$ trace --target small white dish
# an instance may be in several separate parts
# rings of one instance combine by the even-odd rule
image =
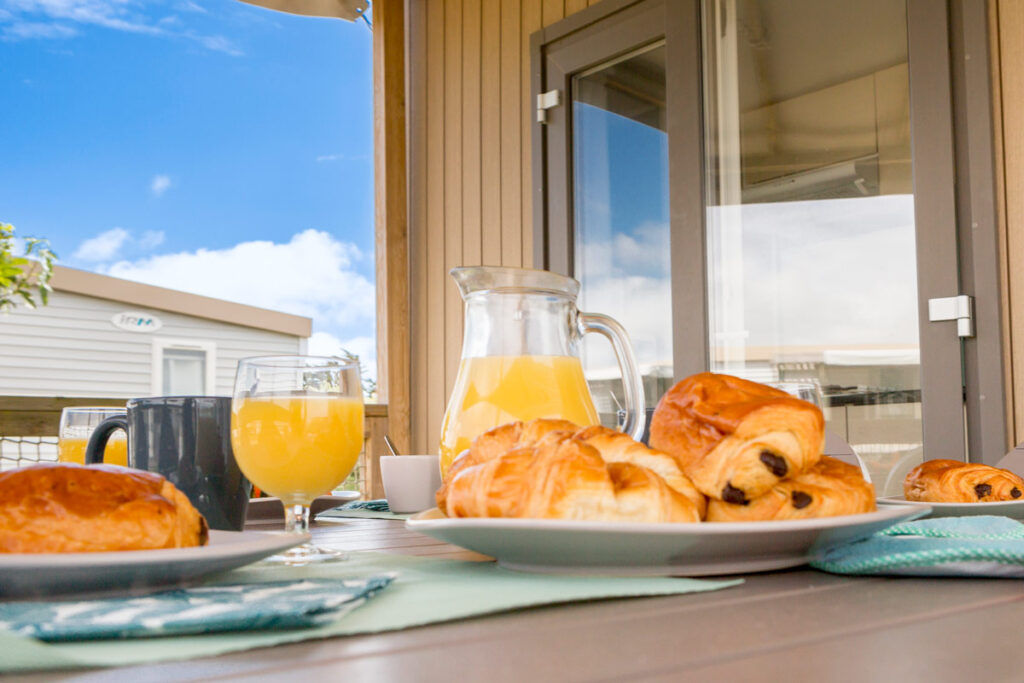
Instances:
[[[406,527],[455,545],[494,557],[503,568],[544,573],[666,576],[697,576],[735,574],[775,570],[803,565],[814,551],[864,538],[896,523],[920,517],[927,512],[927,506],[903,505],[884,505],[874,512],[856,515],[787,521],[672,523],[661,524],[594,522],[533,519],[480,518],[448,519],[436,508],[415,515],[406,521]]]
[[[395,456],[383,456],[379,459],[383,484],[390,511],[398,514],[419,512],[436,506],[435,493],[441,487],[440,460],[439,455],[397,455]]]
[[[920,505],[931,507],[928,517],[955,517],[989,515],[1004,516],[1012,519],[1024,521],[1024,500],[989,502],[963,503],[920,502],[912,501],[907,501],[904,496],[879,497],[876,502],[886,505]]]
[[[132,595],[186,584],[206,575],[243,566],[310,540],[309,534],[296,534],[279,531],[248,531],[238,532],[211,530],[208,545],[190,548],[104,552],[27,554],[0,554],[0,598],[58,597],[73,594]]]

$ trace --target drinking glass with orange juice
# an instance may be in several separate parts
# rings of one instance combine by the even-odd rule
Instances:
[[[124,407],[66,407],[62,411],[58,433],[58,461],[81,464],[85,464],[85,451],[89,438],[96,427],[108,417],[124,413]],[[103,463],[124,466],[128,466],[127,451],[127,439],[123,433],[114,436],[108,441],[104,451]]]
[[[562,418],[583,426],[598,424],[598,416],[580,363],[579,345],[585,332],[597,332],[610,339],[622,372],[626,410],[623,430],[639,441],[645,429],[644,395],[639,371],[625,330],[615,320],[603,315],[577,311],[576,302],[580,284],[572,278],[546,271],[498,267],[466,267],[451,270],[465,302],[465,328],[460,366],[442,425],[440,449],[442,476],[452,462],[479,434],[506,422],[544,418]]]
[[[260,489],[281,499],[285,509],[286,531],[303,534],[308,532],[309,506],[316,497],[328,493],[352,472],[363,446],[364,430],[364,411],[358,360],[307,356],[272,356],[244,359],[239,362],[232,401],[231,440],[235,458],[243,474]],[[270,559],[295,564],[338,558],[339,554],[306,543]]]

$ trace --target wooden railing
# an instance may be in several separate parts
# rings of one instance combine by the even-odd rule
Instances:
[[[124,406],[127,399],[61,397],[16,396],[0,396],[0,437],[57,437],[62,408],[78,406]],[[366,404],[365,411],[364,475],[361,482],[363,498],[372,499],[383,498],[384,494],[380,476],[379,457],[387,452],[384,436],[388,433],[388,406],[384,404]]]

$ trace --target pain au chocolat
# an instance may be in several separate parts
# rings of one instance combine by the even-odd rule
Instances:
[[[905,498],[909,501],[962,503],[1024,500],[1024,479],[1010,471],[982,464],[943,459],[927,460],[909,472],[904,481]]]
[[[824,442],[824,418],[819,408],[774,388],[732,376],[705,372],[690,377],[678,383],[663,396],[652,418],[650,429],[650,446],[674,457],[683,471],[700,491],[711,498],[737,504],[751,501],[766,493],[784,479],[795,477],[810,470],[820,459]]]
[[[138,550],[191,547],[205,544],[209,535],[206,521],[179,490],[159,474],[113,466],[85,466],[64,463],[36,465],[0,473],[0,553],[54,553]]]
[[[709,502],[707,516],[708,522],[733,521],[738,522],[804,519],[866,513],[876,510],[874,487],[863,478],[859,468],[830,457],[823,456],[816,465],[806,472],[795,477],[781,481],[764,494],[744,504],[736,504],[713,499]]]

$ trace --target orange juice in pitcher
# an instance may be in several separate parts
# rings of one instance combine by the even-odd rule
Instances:
[[[465,301],[465,329],[460,366],[442,426],[440,450],[442,475],[446,474],[451,462],[481,433],[507,422],[540,418],[561,418],[583,426],[598,424],[598,416],[582,370],[579,348],[583,334],[594,330],[610,339],[622,370],[627,418],[622,429],[638,440],[645,428],[643,388],[628,337],[620,325],[608,316],[579,312],[575,306],[580,283],[571,278],[547,271],[498,267],[467,267],[450,271]]]
[[[487,356],[461,360],[457,384],[453,390],[449,405],[448,416],[455,423],[449,428],[448,419],[442,428],[441,457],[442,471],[446,471],[452,460],[479,434],[495,426],[512,421],[557,416],[583,426],[597,424],[598,417],[578,358],[567,356]]]

